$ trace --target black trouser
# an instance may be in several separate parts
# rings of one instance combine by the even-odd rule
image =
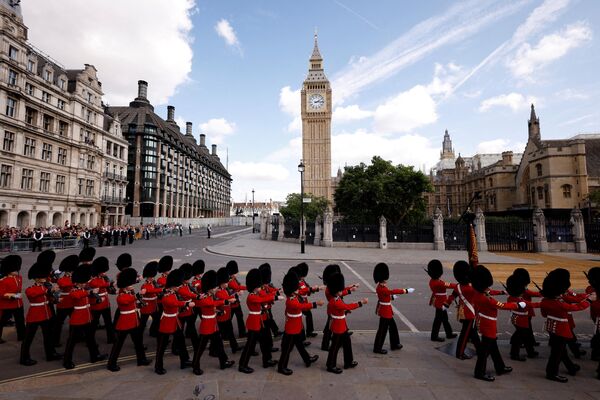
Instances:
[[[323,329],[323,336],[322,340],[321,349],[324,351],[328,351],[329,349],[331,338],[332,333],[330,329],[330,326],[331,318],[329,314],[324,328]]]
[[[228,340],[230,344],[231,348],[234,352],[239,350],[239,346],[234,335],[233,329],[233,325],[231,319],[222,322],[218,322],[219,331],[221,335],[222,340]],[[211,342],[211,353],[213,352],[212,341]]]
[[[90,357],[90,361],[94,361],[99,355],[98,346],[94,336],[95,331],[91,323],[81,325],[70,325],[69,334],[65,348],[65,351],[63,359],[63,364],[67,366],[72,363],[74,347],[78,339],[85,335],[86,345],[88,349]]]
[[[592,360],[599,360],[600,358],[600,332],[596,331],[596,332],[592,338],[590,343],[591,349],[591,354]]]
[[[184,346],[185,344],[185,338],[186,336],[190,338],[194,351],[197,349],[199,341],[198,333],[195,327],[195,315],[194,314],[180,319],[182,332],[184,332]],[[175,342],[173,342],[172,347],[172,352],[175,353],[177,352]]]
[[[549,344],[551,348],[550,355],[547,363],[546,370],[546,376],[551,377],[559,375],[559,368],[561,361],[569,371],[574,371],[574,364],[569,357],[566,348],[566,344],[569,339],[550,333]]]
[[[158,335],[159,328],[160,324],[160,320],[162,313],[162,304],[159,303],[157,306],[157,310],[153,313],[151,314],[152,316],[152,320],[151,324],[149,328],[149,336],[153,337],[157,337]]]
[[[88,248],[89,246],[89,239],[85,239],[84,237],[83,242],[83,248]]]
[[[104,323],[105,328],[107,337],[107,343],[110,344],[114,343],[114,339],[115,335],[113,323],[111,313],[110,306],[101,310],[91,310],[92,318],[92,324],[93,330],[95,335],[97,328],[99,324],[100,317],[102,316]]]
[[[32,252],[35,252],[36,248],[38,248],[40,252],[42,249],[42,241],[40,240],[35,240],[34,238],[32,246]]]
[[[305,319],[306,323],[305,324],[305,330],[306,334],[310,334],[314,333],[314,327],[312,311],[310,310],[306,310],[302,312],[306,318]]]
[[[578,342],[578,339],[573,329],[571,327],[571,331],[573,336],[572,338],[567,340],[567,346],[571,352],[572,352],[575,357],[579,357],[580,355],[581,349],[580,351],[581,343]]]
[[[461,330],[458,339],[456,351],[456,357],[459,358],[463,356],[469,339],[477,347],[480,342],[476,327],[474,324],[474,320],[465,319],[461,320],[462,325]]]
[[[452,336],[453,333],[452,328],[449,322],[447,310],[440,308],[435,308],[435,315],[432,327],[431,335],[431,339],[435,339],[439,337],[439,328],[443,325],[445,333],[446,333],[446,337]]]
[[[206,348],[210,339],[210,348],[219,359],[221,369],[224,368],[225,364],[228,360],[228,358],[224,350],[223,342],[221,337],[219,331],[215,331],[213,334],[207,335],[199,334],[198,345],[195,350],[192,365],[193,369],[196,370],[200,369],[200,360]]]
[[[0,320],[0,338],[2,338],[3,328],[7,321],[9,321],[11,316],[14,317],[15,322],[15,326],[17,334],[17,340],[22,341],[25,336],[25,324],[24,311],[22,307],[18,308],[0,310],[1,315]]]
[[[521,345],[524,345],[528,356],[532,356],[535,352],[534,346],[535,342],[535,338],[533,337],[532,332],[530,328],[516,327],[515,325],[515,331],[510,340],[511,346],[510,353],[511,357],[519,357]]]
[[[170,334],[161,333],[159,331],[157,341],[157,349],[156,354],[155,369],[163,369],[163,360],[165,351],[167,347]],[[173,340],[178,350],[180,361],[182,363],[189,361],[189,354],[185,345],[184,336],[183,332],[178,328],[173,334]]]
[[[186,323],[185,334],[186,337],[191,338],[195,335],[197,339],[198,335],[198,332],[196,328],[196,320],[198,316],[198,309],[193,307],[192,311],[192,315],[186,319]]]
[[[98,236],[97,239],[98,243],[98,247],[103,247],[104,238],[102,236]]]
[[[113,244],[114,246],[118,246],[119,238],[119,236],[113,236]]]
[[[49,362],[55,352],[55,350],[52,341],[51,324],[51,320],[46,320],[44,321],[27,323],[25,331],[25,336],[21,346],[20,362],[31,359],[30,352],[30,348],[38,328],[41,327],[43,336],[43,342],[46,358]]]
[[[257,341],[258,341],[261,351],[263,364],[265,364],[272,359],[271,350],[273,341],[269,342],[270,334],[266,335],[263,333],[267,330],[263,329],[259,331],[249,330],[247,336],[247,340],[241,355],[239,363],[239,367],[248,367],[249,360],[253,352]]]
[[[116,340],[112,348],[108,362],[108,366],[113,367],[117,366],[117,361],[127,335],[131,335],[132,342],[133,342],[136,354],[137,362],[139,363],[146,359],[142,337],[142,333],[141,326],[133,329],[127,330],[116,330]]]
[[[289,357],[292,349],[294,344],[305,364],[310,365],[310,356],[307,351],[303,343],[303,339],[301,334],[290,334],[284,333],[282,338],[281,347],[281,355],[279,359],[278,368],[280,370],[288,368]]]
[[[379,326],[375,337],[374,346],[374,351],[381,351],[388,331],[389,331],[390,335],[390,345],[391,349],[399,347],[400,341],[397,326],[393,318],[386,318],[380,317],[379,322]]]
[[[64,323],[66,319],[72,314],[73,308],[57,308],[55,317],[53,320],[52,334],[54,347],[60,345],[60,340]]]
[[[231,319],[235,316],[237,322],[239,337],[243,337],[246,336],[246,331],[243,314],[242,310],[240,306],[236,307],[232,307],[231,309],[232,315]]]
[[[121,236],[121,245],[124,246],[126,245],[127,237],[125,236]]]
[[[505,366],[497,345],[497,339],[482,336],[480,343],[477,346],[477,361],[475,366],[474,375],[477,377],[486,375],[487,357],[491,356],[496,372],[500,373],[504,370]]]
[[[353,361],[353,357],[351,341],[350,336],[347,331],[341,334],[332,333],[332,342],[330,347],[326,364],[327,368],[334,368],[336,367],[338,351],[339,351],[340,347],[343,347],[344,367],[350,366]]]
[[[267,322],[269,326],[269,328],[273,335],[280,333],[279,327],[278,326],[273,316],[272,310],[270,307],[268,310],[268,317]]]

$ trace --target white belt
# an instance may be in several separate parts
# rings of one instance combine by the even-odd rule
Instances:
[[[157,296],[149,298],[144,297],[141,299],[148,301],[150,301],[157,300]]]
[[[513,314],[521,316],[527,316],[529,315],[528,312],[524,312],[512,311]]]
[[[44,301],[46,302],[38,303],[30,303],[30,306],[44,306],[48,304],[48,301]]]
[[[208,315],[203,315],[202,313],[201,318],[204,319],[212,319],[216,317],[216,314]]]
[[[552,316],[547,316],[547,319],[553,320],[559,322],[568,322],[568,319],[564,318],[559,318]]]
[[[346,318],[345,315],[339,316],[335,315],[331,315],[331,318],[336,319],[344,319]]]
[[[89,308],[90,306],[91,305],[87,304],[83,306],[74,306],[74,310],[81,310]]]
[[[249,314],[254,315],[260,315],[263,313],[260,311],[248,311]]]
[[[287,317],[292,318],[297,318],[302,317],[303,314],[302,313],[296,314],[292,314],[286,313]]]
[[[133,310],[121,311],[120,310],[120,315],[124,315],[136,313],[135,312],[138,310],[134,309]]]
[[[104,292],[105,293],[98,293],[98,296],[105,296],[108,294]]]
[[[434,293],[435,296],[446,296],[446,293]]]
[[[497,319],[498,318],[488,316],[484,314],[479,313],[478,316],[489,320],[496,321]]]
[[[379,302],[379,305],[390,306],[391,306],[391,302]]]
[[[169,314],[168,314],[164,312],[163,311],[161,318],[164,317],[177,317],[177,313]]]
[[[58,295],[63,296],[67,296],[71,293],[69,293],[62,292]]]

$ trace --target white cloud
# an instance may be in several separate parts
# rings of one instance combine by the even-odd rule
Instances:
[[[219,36],[223,38],[228,46],[234,47],[241,52],[241,45],[239,41],[235,31],[228,20],[222,18],[215,26],[215,30]]]
[[[546,65],[563,57],[571,50],[580,46],[592,39],[592,32],[588,25],[582,22],[579,22],[568,26],[562,30],[549,35],[544,36],[535,47],[526,42],[520,46],[513,58],[508,61],[507,64],[513,75],[518,78],[531,81],[535,79],[534,74]]]
[[[206,134],[207,140],[214,144],[221,144],[226,136],[233,134],[236,130],[236,126],[235,122],[230,122],[223,118],[213,118],[204,123],[200,124],[200,129],[202,133]]]
[[[527,109],[530,105],[538,103],[537,98],[531,96],[527,97],[520,93],[512,92],[513,93],[499,95],[494,97],[483,100],[480,105],[479,110],[481,112],[485,112],[494,107],[506,107],[510,108],[514,112],[515,112]]]
[[[478,144],[476,152],[479,154],[497,154],[501,153],[505,151],[511,151],[520,153],[524,151],[526,144],[522,142],[513,142],[509,140],[505,139],[495,139],[493,140],[485,141]]]
[[[348,122],[360,120],[371,117],[374,113],[371,111],[359,109],[361,108],[357,105],[350,105],[346,107],[336,107],[333,113],[332,119],[334,124],[343,124]]]
[[[590,98],[590,94],[584,92],[569,88],[562,90],[555,93],[556,97],[562,100],[585,100]]]
[[[69,69],[83,68],[84,63],[93,64],[98,70],[99,78],[102,82],[106,100],[113,105],[127,104],[136,97],[138,79],[149,81],[149,97],[154,104],[165,104],[179,86],[187,81],[192,65],[191,31],[192,25],[191,14],[195,11],[194,0],[128,0],[111,7],[101,0],[62,0],[59,8],[55,1],[39,0],[29,0],[23,8],[25,22],[29,28],[29,40]]]
[[[289,115],[294,117],[292,121],[289,124],[287,128],[289,132],[299,132],[301,129],[301,113],[300,106],[301,96],[300,89],[292,90],[290,86],[284,86],[280,91],[279,100],[279,104],[280,110]]]
[[[247,180],[256,181],[279,182],[287,180],[289,172],[282,164],[263,162],[246,162],[234,161],[229,166],[229,172],[239,181],[243,181]]]
[[[387,133],[408,132],[425,125],[435,122],[438,117],[436,110],[436,103],[425,86],[417,85],[407,91],[398,94],[376,108],[374,116],[375,130],[380,133]]]

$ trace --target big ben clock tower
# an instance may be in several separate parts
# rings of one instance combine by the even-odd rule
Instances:
[[[309,61],[309,70],[301,91],[302,144],[302,156],[305,167],[304,182],[305,192],[326,198],[329,202],[333,202],[333,197],[331,181],[331,128],[332,106],[332,93],[330,84],[323,70],[323,60],[318,47],[317,36],[315,32],[313,51]]]

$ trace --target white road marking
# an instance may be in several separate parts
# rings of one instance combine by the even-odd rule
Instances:
[[[251,227],[247,228],[246,228],[234,231],[230,231],[218,234],[211,234],[211,238],[216,238],[233,234],[249,231],[253,228]]]
[[[393,311],[400,319],[411,331],[411,332],[416,333],[420,332],[408,319],[405,315],[400,312],[393,304],[392,307]],[[358,278],[374,293],[376,293],[376,289],[367,281],[351,267],[344,261],[339,262],[347,268]]]

